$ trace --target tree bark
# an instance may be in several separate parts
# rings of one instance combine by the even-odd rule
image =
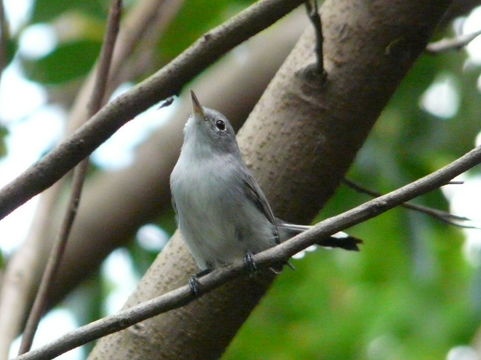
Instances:
[[[310,28],[303,36],[275,77],[251,114],[238,137],[245,158],[265,192],[278,216],[295,222],[309,222],[332,194],[369,132],[379,114],[414,61],[423,50],[431,33],[450,2],[435,0],[395,0],[391,1],[327,0],[322,8],[324,36],[324,62],[328,75],[326,84],[306,70],[314,61],[314,38]],[[234,281],[182,308],[155,317],[130,328],[102,339],[93,351],[89,359],[215,359],[219,357],[265,292],[274,276],[265,274],[254,279],[241,279]],[[177,233],[143,278],[137,290],[126,303],[127,307],[158,295],[184,284],[196,269],[180,237]]]
[[[0,311],[3,315],[0,319],[0,360],[8,358],[9,345],[21,331],[24,320],[30,308],[49,254],[55,231],[59,226],[59,220],[64,211],[56,217],[52,215],[57,208],[62,190],[66,182],[64,177],[42,195],[32,224],[24,242],[9,260],[5,273],[4,282],[0,284]],[[123,74],[126,67],[131,71],[140,69],[138,65],[128,60],[135,51],[139,44],[149,42],[151,46],[162,34],[166,26],[175,15],[182,3],[180,0],[144,0],[137,2],[126,17],[120,33],[111,67],[111,79],[108,91],[109,95],[121,82],[126,80]],[[69,135],[87,120],[87,104],[94,85],[94,77],[96,65],[93,71],[87,77],[82,87],[77,90],[77,96],[69,115],[68,128],[64,135]],[[142,56],[148,55],[148,51],[143,51]],[[51,225],[57,221],[56,226]]]
[[[137,150],[133,165],[118,171],[99,172],[87,181],[78,213],[60,271],[52,289],[49,306],[54,305],[80,282],[96,271],[101,263],[110,252],[130,241],[139,227],[170,207],[169,176],[178,155],[182,139],[182,128],[192,105],[181,97],[177,109],[168,123],[153,133]],[[243,45],[244,55],[241,62],[236,56],[228,56],[210,69],[201,77],[192,83],[192,87],[198,91],[205,103],[228,114],[236,127],[240,126],[257,101],[270,80],[298,39],[307,21],[299,12],[281,21],[278,25]],[[0,309],[4,309],[4,316],[0,316],[0,359],[7,359],[9,345],[19,333],[39,282],[43,268],[47,259],[53,236],[52,231],[59,226],[58,220],[63,211],[63,205],[55,209],[53,201],[44,199],[36,222],[25,245],[9,261],[10,276],[4,276],[5,283],[1,284]],[[59,188],[58,183],[44,195],[49,198],[57,197]],[[38,271],[26,271],[26,267],[32,267]],[[81,115],[75,114],[74,121]]]
[[[169,176],[178,156],[182,142],[182,130],[191,108],[189,97],[182,96],[177,101],[177,108],[171,119],[138,148],[132,165],[122,170],[100,173],[94,176],[86,187],[64,259],[61,271],[51,294],[51,298],[54,303],[90,274],[95,271],[107,255],[116,248],[130,241],[139,227],[170,208]],[[301,14],[297,13],[244,45],[242,51],[246,52],[241,61],[236,55],[226,57],[191,85],[199,95],[206,106],[218,109],[228,115],[235,127],[239,127],[257,102],[263,91],[299,37],[306,23],[306,19]]]

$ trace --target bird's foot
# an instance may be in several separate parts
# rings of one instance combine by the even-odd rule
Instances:
[[[189,285],[190,289],[194,296],[198,296],[200,293],[200,284],[199,280],[202,276],[206,275],[212,271],[212,269],[208,268],[207,268],[193,275],[189,280]]]
[[[254,259],[253,260],[253,255],[251,252],[247,252],[244,257],[243,260],[246,268],[250,276],[252,276],[257,273],[258,269]]]
[[[287,261],[283,263],[279,263],[274,265],[269,268],[271,272],[277,275],[281,273],[284,267],[285,266],[287,265],[290,269],[294,271],[296,269],[292,263],[288,261]]]

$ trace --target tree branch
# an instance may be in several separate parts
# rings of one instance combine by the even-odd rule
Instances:
[[[472,220],[466,217],[453,214],[440,210],[408,202],[400,205],[401,206],[408,209],[420,212],[439,220],[447,224],[463,228],[472,229],[479,229],[479,227],[472,225],[461,224],[455,221],[470,221]],[[346,185],[357,191],[361,193],[367,194],[373,197],[377,197],[382,195],[381,193],[368,189],[353,181],[346,178],[344,178],[343,181]]]
[[[467,45],[481,34],[481,30],[476,31],[470,34],[465,34],[453,39],[444,39],[428,44],[426,48],[426,52],[432,55],[434,55],[450,51],[457,50],[461,49]]]
[[[170,206],[169,175],[176,161],[182,142],[182,129],[191,110],[190,99],[180,96],[168,123],[153,132],[148,139],[136,149],[131,165],[121,170],[94,173],[87,181],[78,213],[58,275],[49,296],[49,307],[53,306],[79,283],[91,275],[107,255],[113,250],[131,240],[140,226],[159,214],[168,211]],[[239,128],[250,112],[270,80],[296,42],[307,22],[303,9],[299,9],[275,26],[242,44],[245,55],[241,63],[235,54],[229,54],[194,80],[191,86],[201,93],[206,105],[219,110],[228,116],[235,128]],[[7,274],[1,287],[0,310],[0,359],[7,359],[7,353],[3,354],[1,350],[7,351],[12,340],[17,337],[24,322],[25,313],[29,310],[48,257],[47,244],[54,236],[49,229],[58,226],[51,203],[47,198],[39,203],[38,214],[24,244],[9,260]],[[119,35],[114,56],[121,45],[121,34],[131,13],[125,16]],[[42,194],[41,198],[50,197],[53,190],[59,189],[60,181]],[[45,226],[37,226],[46,222],[54,222]]]
[[[114,52],[111,66],[109,86],[106,93],[110,95],[117,85],[125,81],[133,81],[132,71],[139,71],[138,66],[139,59],[131,60],[132,55],[140,52],[142,57],[148,57],[155,47],[157,41],[165,31],[165,29],[175,16],[182,5],[184,0],[144,0],[135,5],[123,22],[123,26],[119,33],[116,48]],[[93,87],[95,72],[95,67],[90,73],[85,81],[76,98],[69,115],[67,136],[69,135],[84,123],[88,117],[87,110],[87,106]],[[149,50],[143,48],[150,46]]]
[[[304,78],[302,70],[316,62],[312,49],[315,39],[310,25],[270,84],[239,133],[238,141],[245,160],[268,198],[276,215],[289,221],[300,223],[310,222],[333,193],[385,105],[414,61],[424,50],[435,25],[450,2],[442,0],[397,0],[390,2],[379,2],[375,7],[363,0],[326,0],[321,10],[324,36],[324,65],[329,74],[327,86],[319,83],[318,78]],[[113,358],[120,360],[130,360],[133,352],[138,358],[187,360],[193,358],[218,359],[266,291],[272,279],[267,274],[256,281],[240,278],[228,283],[189,305],[152,318],[136,326],[101,339],[90,355],[90,359]],[[157,258],[127,301],[125,309],[185,284],[189,276],[195,272],[195,265],[180,236],[174,236]],[[395,39],[400,39],[391,46],[389,55],[385,50]]]
[[[337,232],[370,219],[418,196],[438,188],[460,174],[481,163],[481,147],[477,147],[441,169],[387,194],[367,202],[348,211],[320,222],[311,229],[294,237],[281,244],[254,255],[254,260],[259,269],[264,269],[274,264],[284,262],[298,252],[314,244],[319,244],[318,238],[327,237]],[[117,314],[98,320],[68,333],[57,340],[28,353],[18,357],[13,360],[32,360],[49,359],[91,341],[126,328],[148,318],[188,304],[196,298],[192,293],[189,286],[185,285],[158,297],[132,307]],[[232,265],[218,269],[200,279],[200,291],[203,295],[245,272],[245,264],[241,261]]]
[[[445,13],[440,22],[440,26],[445,26],[451,21],[457,17],[463,16],[467,16],[476,7],[481,5],[481,0],[453,0],[450,6]]]
[[[154,19],[153,24],[133,44],[137,44],[134,55],[127,54],[128,60],[122,63],[116,76],[115,86],[123,82],[130,81],[137,79],[153,71],[156,57],[157,45],[159,40],[162,36],[183,5],[185,0],[165,0],[157,11],[158,15]]]
[[[319,13],[318,5],[317,0],[312,0],[313,4],[311,4],[311,0],[306,0],[305,5],[308,17],[314,29],[316,42],[315,40],[316,67],[317,74],[325,80],[327,76],[327,73],[324,67],[324,63],[323,44],[324,40],[322,28],[322,22]]]
[[[57,239],[54,244],[44,272],[41,281],[40,286],[28,318],[18,354],[22,354],[30,350],[39,322],[45,311],[50,290],[59,268],[75,218],[80,200],[84,181],[87,173],[89,162],[86,158],[74,169],[72,189],[68,205]],[[101,51],[94,87],[88,109],[89,113],[89,117],[94,115],[100,108],[104,99],[113,52],[118,33],[121,15],[122,5],[122,0],[113,0],[110,8],[106,31]]]
[[[140,226],[159,214],[168,211],[170,206],[169,176],[178,156],[182,142],[182,129],[191,111],[190,99],[182,95],[176,101],[175,109],[168,123],[158,129],[141,145],[137,149],[132,164],[122,170],[99,172],[93,175],[86,187],[79,212],[58,280],[53,289],[55,301],[62,297],[95,269],[112,250],[130,240]],[[245,120],[267,85],[293,46],[307,24],[306,17],[302,11],[297,11],[277,25],[260,34],[243,45],[244,57],[240,63],[236,54],[230,54],[210,68],[192,82],[192,87],[201,94],[206,106],[219,110],[229,118],[236,129],[240,127]],[[102,230],[108,228],[108,233]],[[108,214],[107,218],[101,214]]]
[[[162,99],[178,93],[184,84],[230,49],[267,27],[300,4],[302,0],[263,0],[251,6],[224,24],[210,31],[175,59],[148,79],[139,84],[131,90],[120,96],[101,110],[86,124],[34,165],[30,167],[0,191],[0,219],[5,216],[32,197],[50,186],[113,134],[118,129],[137,114]]]
[[[33,297],[45,268],[55,233],[51,228],[57,225],[57,217],[51,216],[57,208],[57,204],[60,192],[63,188],[64,181],[60,181],[42,194],[34,219],[24,242],[15,252],[8,262],[0,294],[0,355],[0,359],[6,359],[9,345],[18,334],[25,321],[26,314],[31,307]],[[182,5],[183,0],[143,0],[136,3],[127,15],[123,17],[123,25],[118,35],[109,74],[109,85],[104,98],[108,97],[118,84],[124,81],[132,81],[133,71],[138,75],[140,70],[144,75],[152,66],[143,59],[153,53],[158,40],[163,34],[165,29]],[[68,124],[64,137],[68,136],[88,119],[88,103],[94,88],[94,83],[97,65],[91,71],[77,95],[68,117]],[[95,236],[83,237],[82,242],[86,247],[86,241],[95,241],[100,232],[96,232]],[[53,286],[55,290],[64,272],[60,271]],[[75,229],[69,240],[69,249],[75,241]],[[137,53],[141,53],[142,59],[129,59]],[[49,303],[54,302],[50,292]],[[81,265],[78,269],[85,269],[85,265]],[[111,203],[112,197],[107,202]],[[88,257],[83,257],[86,262]],[[66,261],[70,261],[67,256]]]

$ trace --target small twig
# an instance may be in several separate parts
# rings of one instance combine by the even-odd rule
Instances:
[[[365,221],[443,185],[451,179],[481,163],[481,147],[477,147],[446,166],[426,176],[389,193],[367,202],[348,211],[325,220],[317,224],[310,229],[278,245],[253,256],[256,266],[260,269],[264,269],[272,265],[284,262],[295,254],[317,242],[319,238],[326,238],[339,231]],[[67,333],[60,338],[35,350],[14,359],[15,360],[33,360],[50,359],[76,347],[99,338],[126,328],[143,320],[185,305],[196,298],[192,293],[189,286],[183,286],[165,294],[134,306],[118,313],[93,322]],[[204,294],[214,289],[245,272],[245,264],[240,261],[235,264],[218,269],[199,279],[200,293]]]
[[[471,11],[475,8],[481,5],[481,0],[453,0],[447,10],[442,17],[438,25],[439,28],[443,28],[448,26],[448,24],[458,17],[464,16],[468,16]]]
[[[9,34],[8,23],[6,17],[4,5],[2,0],[0,0],[0,84],[1,82],[2,75],[7,63],[7,54]]]
[[[65,216],[62,223],[58,236],[53,247],[33,305],[29,315],[20,347],[19,354],[27,352],[31,347],[36,330],[45,310],[50,289],[54,280],[66,247],[68,238],[74,222],[80,200],[82,190],[89,164],[88,158],[86,158],[74,169],[73,176],[72,190]],[[122,0],[113,0],[110,8],[109,17],[107,24],[107,30],[104,39],[94,88],[89,105],[89,117],[94,115],[100,108],[103,102],[113,51],[118,33],[122,6]]]
[[[157,109],[159,109],[170,106],[173,102],[175,99],[175,97],[173,96],[171,96],[161,102]]]
[[[480,35],[481,35],[481,30],[476,31],[470,34],[465,34],[453,39],[443,39],[436,42],[431,43],[426,46],[426,52],[433,55],[455,50],[459,50],[463,48]]]
[[[113,101],[105,106],[84,125],[41,159],[0,190],[0,220],[35,195],[49,187],[98,147],[116,131],[140,112],[155,104],[161,99],[178,92],[182,86],[232,48],[271,25],[303,2],[302,0],[264,0],[255,3],[245,10],[219,26],[208,32],[209,37],[204,36],[156,73],[133,88],[118,97]]]
[[[455,180],[451,181],[445,184],[446,185],[460,185],[464,184],[464,181],[460,180]]]
[[[324,66],[324,62],[323,45],[324,39],[323,35],[321,18],[319,12],[317,0],[312,0],[312,5],[310,0],[306,0],[305,3],[306,10],[308,17],[312,24],[314,28],[316,41],[315,50],[317,61],[317,71],[323,78],[327,76]]]
[[[16,251],[14,256],[10,258],[6,268],[3,285],[0,290],[0,348],[0,359],[6,358],[9,345],[23,329],[25,314],[29,312],[32,304],[34,294],[38,288],[41,276],[39,269],[43,272],[49,256],[49,252],[41,253],[32,256],[32,249],[46,246],[47,238],[51,236],[51,211],[46,211],[46,208],[53,209],[57,204],[58,195],[64,187],[65,177],[51,188],[48,195],[42,196],[33,221],[25,242]],[[184,0],[139,0],[129,10],[128,14],[122,17],[123,26],[120,28],[110,68],[108,85],[104,98],[108,97],[120,83],[130,81],[147,73],[154,65],[147,62],[142,58],[153,59],[156,52],[158,39],[161,38],[183,4]],[[96,65],[92,68],[78,93],[69,113],[65,130],[63,136],[65,138],[72,133],[88,119],[88,108],[99,64],[98,60]],[[57,281],[49,295],[51,299],[53,289],[58,285]],[[23,274],[22,278],[17,277],[19,272]],[[69,243],[74,239],[72,233]],[[61,264],[65,264],[65,257]],[[49,304],[53,303],[50,298]]]
[[[461,224],[455,221],[470,221],[472,220],[466,217],[453,214],[440,210],[428,207],[407,202],[400,205],[401,206],[408,209],[420,212],[444,222],[451,225],[463,228],[474,229],[478,229],[480,228],[472,225]],[[382,194],[374,190],[368,189],[361,185],[344,177],[343,181],[346,185],[359,192],[375,197],[381,196]],[[459,183],[458,181],[454,182],[450,182],[447,184]]]
[[[131,43],[135,44],[135,52],[129,56],[124,56],[127,61],[123,61],[116,72],[116,81],[111,86],[111,88],[119,83],[131,81],[140,77],[155,66],[155,60],[157,53],[157,43],[172,22],[183,5],[185,0],[157,0],[158,5],[155,11],[149,11],[154,14],[151,21],[153,25],[146,27],[143,36],[137,36],[137,39],[132,39]],[[138,27],[137,22],[143,19],[138,20],[134,18],[134,25],[129,27],[127,21],[125,28],[130,35],[130,30],[133,26]],[[122,32],[119,36],[119,48],[122,37]],[[128,41],[132,36],[124,36]]]

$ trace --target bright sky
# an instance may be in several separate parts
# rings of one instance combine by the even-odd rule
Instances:
[[[24,78],[17,63],[13,62],[4,73],[0,87],[0,121],[7,126],[10,132],[7,139],[8,155],[0,161],[0,187],[9,182],[35,161],[56,143],[63,130],[63,122],[66,114],[59,108],[46,104],[46,95],[42,88]],[[150,131],[164,121],[170,112],[174,110],[173,106],[159,110],[154,107],[126,125],[94,153],[93,158],[97,165],[106,168],[118,168],[128,165],[132,160],[132,151],[147,135]],[[104,263],[102,271],[114,285],[114,290],[108,298],[106,312],[111,313],[119,309],[129,294],[134,288],[137,280],[132,270],[129,257],[125,250],[120,249],[113,252]],[[442,119],[448,119],[456,115],[459,105],[459,98],[454,80],[448,73],[440,76],[425,93],[420,104],[425,110]],[[481,215],[476,204],[481,203],[481,179],[465,175],[465,185],[446,187],[445,193],[450,201],[454,213],[466,215],[481,225]],[[24,239],[37,202],[35,198],[0,222],[0,232],[2,240],[0,248],[6,254],[11,253]],[[20,53],[33,58],[47,54],[56,44],[55,34],[48,25],[39,24],[26,28],[20,40]],[[53,340],[60,334],[77,326],[72,315],[64,309],[58,309],[49,313],[42,322],[34,346]],[[32,0],[6,0],[5,4],[9,20],[14,31],[19,28],[28,15]],[[146,249],[161,249],[167,240],[166,234],[155,225],[145,225],[139,232],[138,241]],[[476,264],[480,264],[481,244],[480,232],[475,231],[466,231],[467,238],[466,253],[469,260]],[[481,22],[481,7],[467,19],[460,30],[466,34],[479,29]],[[467,47],[470,61],[481,65],[481,36]],[[459,359],[454,354],[470,352],[464,346],[452,350],[449,355],[449,360]],[[80,351],[74,350],[58,359],[80,359]],[[117,91],[117,95],[131,87],[127,84]],[[18,340],[12,347],[12,357],[18,346]],[[56,329],[52,333],[49,329]],[[478,144],[481,140],[478,135]]]

